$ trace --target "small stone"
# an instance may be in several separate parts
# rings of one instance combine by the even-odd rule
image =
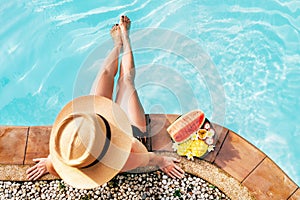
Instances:
[[[87,198],[94,199],[111,199],[116,198],[124,200],[129,199],[199,199],[229,199],[219,189],[198,177],[192,175],[186,174],[186,177],[182,179],[172,179],[162,172],[150,172],[152,173],[134,174],[124,174],[118,175],[111,181],[115,184],[111,186],[104,184],[103,185],[91,190],[79,190],[68,185],[63,181],[51,181],[25,182],[19,183],[11,181],[0,181],[0,195],[5,199],[10,199],[14,200],[19,199],[25,199],[27,198],[40,200],[49,199],[59,199],[64,200],[83,199]],[[180,197],[174,197],[174,191],[180,191]],[[64,190],[59,189],[64,184]]]

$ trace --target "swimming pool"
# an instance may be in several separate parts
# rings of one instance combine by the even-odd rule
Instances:
[[[118,22],[118,15],[127,14],[132,20],[133,45],[137,70],[137,84],[142,103],[147,113],[179,113],[198,107],[205,111],[209,118],[240,134],[265,152],[299,185],[300,181],[300,139],[299,113],[300,109],[300,69],[300,1],[230,1],[226,3],[217,1],[170,1],[162,3],[158,1],[116,1],[101,3],[94,1],[87,2],[67,0],[63,1],[19,1],[15,0],[2,3],[0,10],[1,26],[0,34],[0,125],[39,125],[52,124],[60,108],[75,96],[88,93],[96,67],[87,68],[90,58],[101,52],[105,54],[111,46],[108,33],[111,26]],[[138,37],[145,29],[158,31],[150,41],[172,41],[174,45],[165,42],[164,48],[160,46],[143,47],[143,38]],[[200,50],[173,48],[177,45],[182,46],[191,41]],[[225,106],[220,114],[213,111],[220,104]],[[195,61],[199,60],[201,69],[195,68]],[[205,68],[204,58],[211,67]],[[220,93],[220,98],[216,99],[215,92]],[[107,47],[101,51],[99,47]],[[159,30],[165,34],[159,35]],[[214,90],[214,85],[219,88]]]

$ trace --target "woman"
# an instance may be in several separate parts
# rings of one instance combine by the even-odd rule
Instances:
[[[140,133],[144,133],[146,130],[146,123],[145,114],[134,85],[135,72],[134,61],[129,37],[130,21],[127,16],[120,16],[120,23],[113,26],[111,33],[114,43],[114,47],[105,61],[104,67],[97,78],[93,90],[94,95],[102,96],[112,100],[112,96],[114,85],[114,78],[118,71],[118,57],[123,49],[123,54],[120,65],[120,73],[117,86],[117,93],[115,102],[125,111],[132,125],[138,129]],[[160,169],[172,178],[182,178],[184,175],[184,171],[176,164],[179,160],[171,157],[163,156],[159,156],[151,152],[146,151],[145,156],[138,158],[134,155],[140,152],[145,152],[145,148],[142,143],[135,139],[132,145],[130,154],[126,163],[123,167],[121,171],[126,171],[144,166],[159,166]],[[51,158],[49,155],[48,158],[39,158],[32,160],[38,163],[26,171],[28,180],[36,180],[45,174],[50,173],[59,177],[59,176],[52,164]]]

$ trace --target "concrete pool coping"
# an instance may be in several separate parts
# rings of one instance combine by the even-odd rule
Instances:
[[[183,157],[181,163],[186,172],[196,175],[206,180],[221,189],[226,195],[232,199],[286,199],[293,200],[300,199],[300,190],[297,184],[265,154],[256,147],[234,132],[214,123],[218,138],[215,150],[202,160],[189,161]],[[32,158],[45,157],[49,154],[48,146],[51,126],[0,126],[0,180],[19,181],[26,181],[25,172],[28,167],[33,164]],[[156,133],[160,132],[165,132],[167,127],[179,116],[177,115],[151,114],[151,130]],[[43,180],[49,180],[56,179],[52,175],[43,176]],[[168,154],[177,155],[171,152],[158,152],[156,153]],[[170,148],[169,145],[166,149]]]

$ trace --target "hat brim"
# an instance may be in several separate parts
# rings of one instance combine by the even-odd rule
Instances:
[[[50,155],[53,166],[58,174],[65,182],[74,187],[86,189],[94,188],[107,182],[113,178],[116,174],[120,172],[127,161],[131,150],[133,139],[131,125],[127,116],[123,110],[121,109],[119,105],[104,97],[98,96],[90,95],[77,98],[67,104],[59,113],[53,125],[50,140]],[[54,139],[60,122],[69,115],[78,112],[86,112],[99,114],[105,118],[109,123],[111,131],[111,138],[109,147],[104,157],[96,164],[87,168],[78,168],[67,165],[59,159],[55,150],[55,145]]]

